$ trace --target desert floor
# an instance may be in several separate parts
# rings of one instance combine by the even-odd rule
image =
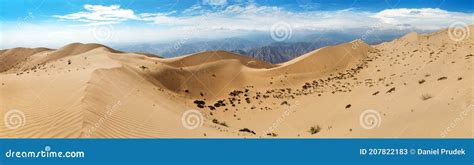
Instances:
[[[430,34],[411,33],[395,40],[377,45],[368,45],[359,40],[339,45],[322,48],[281,64],[272,64],[223,51],[212,51],[165,59],[145,54],[119,52],[99,44],[71,44],[56,50],[44,48],[17,48],[0,51],[0,113],[4,119],[0,123],[0,137],[74,138],[79,137],[104,138],[229,138],[296,138],[405,137],[473,137],[474,83],[473,79],[474,41],[474,26],[469,26],[470,35],[457,42],[444,30]]]

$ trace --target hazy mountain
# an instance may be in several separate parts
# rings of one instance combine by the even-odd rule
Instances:
[[[288,42],[276,42],[266,46],[256,48],[252,48],[247,50],[234,50],[233,52],[244,55],[250,56],[254,58],[269,62],[274,64],[288,61],[294,58],[304,54],[325,46],[338,44],[342,42],[326,40],[320,40],[322,41],[312,43],[306,42],[286,43]]]
[[[287,61],[304,54],[319,48],[351,41],[358,38],[364,37],[362,32],[354,34],[349,34],[338,32],[328,32],[320,34],[313,33],[294,35],[283,42],[276,42],[268,35],[255,35],[214,40],[206,39],[198,39],[174,41],[167,43],[149,43],[129,45],[115,46],[114,48],[122,51],[133,52],[139,52],[155,54],[164,57],[173,57],[205,51],[220,50],[231,51],[243,55],[251,56],[251,57],[272,63],[279,63]],[[400,34],[388,34],[383,35],[371,34],[364,39],[369,44],[374,44],[393,39],[400,36]]]
[[[351,41],[357,39],[361,37],[361,35],[355,34],[350,35],[341,33],[327,33],[323,34],[312,34],[300,36],[297,36],[288,41],[291,42],[274,42],[268,45],[263,46],[259,47],[255,47],[250,49],[233,50],[232,52],[253,57],[254,58],[258,59],[275,64],[285,62],[290,60],[294,58],[325,46],[335,45]],[[374,35],[364,37],[364,41],[369,44],[376,44],[387,41],[391,40],[400,36],[402,34],[387,34],[379,35],[372,34]]]
[[[252,48],[259,47],[272,43],[274,41],[270,38],[261,38],[259,39],[246,37],[248,38],[230,38],[215,40],[198,40],[200,39],[188,40],[175,41],[168,43],[150,43],[129,45],[119,46],[113,47],[119,50],[125,51],[138,52],[150,53],[162,56],[163,57],[172,57],[189,54],[205,51],[216,50],[225,50],[229,51],[236,50],[247,50]]]

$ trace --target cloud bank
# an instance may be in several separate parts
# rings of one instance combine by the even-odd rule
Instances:
[[[168,27],[180,27],[184,26],[205,28],[210,29],[247,30],[264,31],[270,29],[271,25],[277,22],[285,22],[289,24],[296,30],[344,29],[359,28],[364,28],[376,24],[383,24],[383,27],[388,28],[406,27],[409,26],[415,29],[432,30],[448,27],[450,23],[458,21],[469,23],[473,23],[473,17],[472,13],[452,12],[435,8],[426,8],[412,9],[406,8],[392,9],[388,9],[378,12],[368,12],[350,8],[349,9],[330,11],[307,11],[297,12],[287,10],[281,7],[269,6],[258,6],[255,4],[247,5],[230,5],[218,10],[204,8],[200,5],[194,5],[178,14],[174,11],[166,13],[142,13],[136,14],[132,9],[124,9],[117,5],[106,6],[96,5],[85,5],[83,9],[87,10],[65,15],[55,15],[54,17],[64,21],[75,21],[89,23],[84,25],[111,24],[120,23],[131,20],[141,21],[145,23],[151,23],[157,25],[165,25]],[[227,1],[206,0],[204,4],[225,6]]]
[[[355,29],[368,29],[376,26],[378,30],[397,30],[408,29],[418,31],[432,31],[447,27],[454,22],[474,23],[473,13],[452,12],[436,8],[408,8],[388,9],[377,12],[372,12],[351,8],[342,10],[326,11],[294,11],[274,6],[260,6],[255,4],[227,5],[226,1],[209,0],[202,4],[194,5],[187,9],[180,11],[145,13],[137,13],[133,10],[124,8],[118,5],[105,6],[88,4],[83,6],[85,10],[67,14],[51,16],[60,23],[65,25],[56,25],[51,23],[32,26],[23,26],[21,30],[17,28],[5,28],[7,32],[3,37],[4,43],[23,43],[27,46],[50,45],[59,46],[69,42],[95,42],[106,43],[151,42],[179,40],[185,38],[216,38],[231,37],[253,33],[268,33],[275,24],[283,22],[295,33],[302,31],[309,32],[344,31],[349,32]],[[37,41],[43,37],[56,39],[55,40]],[[104,33],[108,34],[106,38],[97,37]],[[98,26],[105,26],[105,28],[98,28]]]
[[[85,25],[91,25],[112,24],[119,23],[127,20],[138,19],[139,17],[135,15],[133,10],[129,9],[123,9],[118,5],[105,6],[99,5],[94,5],[86,4],[83,8],[87,11],[82,11],[65,15],[56,15],[52,16],[61,20],[70,20],[84,22],[89,24]]]

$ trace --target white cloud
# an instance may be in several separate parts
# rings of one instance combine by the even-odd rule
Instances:
[[[376,18],[370,18],[370,13],[354,11],[349,9],[345,10],[322,12],[291,12],[279,7],[249,5],[245,6],[231,5],[222,10],[212,11],[199,15],[181,16],[161,15],[154,17],[149,17],[143,20],[152,21],[154,24],[172,26],[190,26],[198,28],[211,30],[214,29],[224,29],[237,31],[241,30],[254,31],[268,31],[274,23],[281,22],[285,22],[289,24],[296,30],[311,30],[334,29],[342,29],[348,27],[363,27],[373,22]],[[353,21],[354,17],[363,17],[366,18],[358,21]]]
[[[52,16],[64,20],[70,20],[79,21],[83,22],[90,23],[90,25],[110,24],[119,23],[125,21],[140,18],[135,15],[133,10],[129,9],[123,9],[118,5],[105,6],[99,5],[93,5],[87,4],[83,6],[86,11],[85,11],[64,15],[56,15]]]
[[[352,9],[339,10],[335,11],[306,11],[298,12],[285,10],[284,8],[271,6],[258,6],[254,4],[244,6],[234,5],[228,6],[222,10],[208,11],[204,14],[187,16],[183,15],[179,16],[163,15],[144,19],[158,25],[177,26],[192,26],[204,29],[250,30],[251,31],[268,31],[275,22],[285,22],[290,25],[295,30],[315,30],[319,31],[328,30],[343,30],[367,28],[376,25],[380,28],[387,29],[399,29],[402,27],[418,30],[435,30],[448,27],[453,22],[460,21],[469,24],[474,23],[472,13],[451,12],[446,10],[429,8],[415,9],[389,9],[378,12],[369,12]]]
[[[192,5],[190,8],[183,10],[183,12],[181,13],[186,14],[202,14],[204,11],[202,6],[198,4],[194,4],[196,5]]]
[[[253,4],[247,5],[228,5],[220,9],[211,8],[198,5],[192,6],[187,10],[162,13],[137,13],[129,9],[123,9],[117,5],[108,6],[92,5],[85,5],[83,11],[56,17],[64,21],[59,24],[37,23],[19,28],[14,24],[4,24],[2,35],[2,47],[30,46],[48,46],[57,47],[72,42],[98,42],[90,31],[96,26],[113,26],[113,36],[103,44],[114,43],[149,42],[178,40],[185,38],[222,38],[257,33],[270,34],[269,32],[275,23],[284,22],[291,27],[293,34],[303,31],[316,32],[337,31],[355,33],[359,30],[374,29],[384,33],[391,32],[398,32],[402,28],[421,31],[431,31],[448,27],[451,23],[459,21],[472,25],[474,21],[472,13],[453,12],[440,9],[427,8],[415,9],[388,9],[378,12],[372,12],[349,9],[333,11],[290,11],[281,7],[269,6],[260,6]],[[65,26],[71,22],[79,22],[81,26]],[[131,24],[125,22],[131,20],[136,21]]]
[[[446,10],[430,8],[410,9],[406,8],[394,9],[388,9],[378,12],[369,12],[352,9],[348,9],[333,11],[290,11],[280,7],[270,6],[258,6],[253,3],[246,5],[231,5],[227,6],[227,0],[204,0],[203,4],[218,5],[226,6],[221,9],[210,9],[198,4],[192,6],[180,12],[174,11],[163,13],[143,13],[135,14],[133,10],[127,9],[123,9],[118,5],[105,6],[97,5],[84,5],[85,11],[59,16],[53,16],[62,20],[86,22],[86,25],[99,25],[120,23],[125,21],[132,20],[150,22],[159,26],[164,24],[168,27],[175,27],[186,26],[209,30],[216,29],[261,31],[268,31],[275,22],[285,22],[291,26],[295,30],[341,30],[359,28],[365,28],[377,25],[382,28],[393,28],[408,27],[413,29],[426,30],[434,30],[446,27],[451,23],[457,21],[465,22],[468,24],[473,23],[473,18],[472,13],[451,12]]]
[[[448,27],[451,23],[459,21],[464,23],[470,24],[474,22],[474,18],[472,13],[451,12],[444,10],[440,9],[428,8],[412,9],[404,8],[398,9],[390,9],[384,10],[373,15],[372,18],[377,18],[383,23],[395,26],[410,26],[413,28],[427,30],[434,30]]]
[[[203,0],[203,4],[207,5],[218,6],[223,6],[227,5],[227,0]]]

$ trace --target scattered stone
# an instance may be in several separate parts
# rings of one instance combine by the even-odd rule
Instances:
[[[310,127],[310,130],[308,132],[311,134],[315,134],[321,131],[321,127],[318,125],[319,126],[314,126]]]
[[[266,134],[267,136],[276,137],[278,136],[278,134],[271,132],[273,133],[268,133]]]
[[[443,77],[445,76],[438,78],[438,80],[443,80],[447,79],[447,77]]]
[[[386,93],[390,93],[394,91],[395,91],[395,87],[393,87],[386,92]]]
[[[200,100],[196,100],[192,103],[194,103],[198,106],[196,107],[203,108],[205,107],[205,101]]]
[[[244,128],[239,130],[241,132],[245,132],[250,133],[255,135],[257,134],[253,131],[247,128]]]
[[[351,107],[351,104],[347,104],[349,105],[346,105],[345,109],[346,107],[346,109]]]

